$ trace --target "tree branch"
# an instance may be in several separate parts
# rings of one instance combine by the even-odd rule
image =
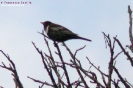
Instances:
[[[16,87],[17,88],[23,88],[23,86],[20,80],[17,72],[16,67],[14,63],[10,58],[9,56],[5,54],[1,49],[0,51],[8,60],[10,63],[8,68],[2,61],[2,65],[0,65],[0,67],[1,67],[8,70],[12,72],[12,76],[14,77],[13,81],[14,80]]]

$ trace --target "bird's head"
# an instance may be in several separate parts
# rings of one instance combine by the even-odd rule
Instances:
[[[43,23],[44,29],[47,29],[45,28],[53,22],[47,21],[44,22],[40,22],[42,25]]]

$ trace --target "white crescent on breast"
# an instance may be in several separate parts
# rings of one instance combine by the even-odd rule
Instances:
[[[46,32],[48,35],[49,28],[49,24],[46,28]]]

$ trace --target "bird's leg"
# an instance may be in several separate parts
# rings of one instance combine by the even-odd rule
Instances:
[[[56,48],[57,46],[58,42],[57,44],[54,40],[53,42],[55,43],[53,43]]]
[[[53,43],[56,48],[56,45],[58,45],[59,42],[53,41],[54,43]],[[57,44],[55,45],[55,44]]]

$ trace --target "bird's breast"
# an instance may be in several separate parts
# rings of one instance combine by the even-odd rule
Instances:
[[[46,34],[48,34],[49,30],[49,24],[46,28]]]

